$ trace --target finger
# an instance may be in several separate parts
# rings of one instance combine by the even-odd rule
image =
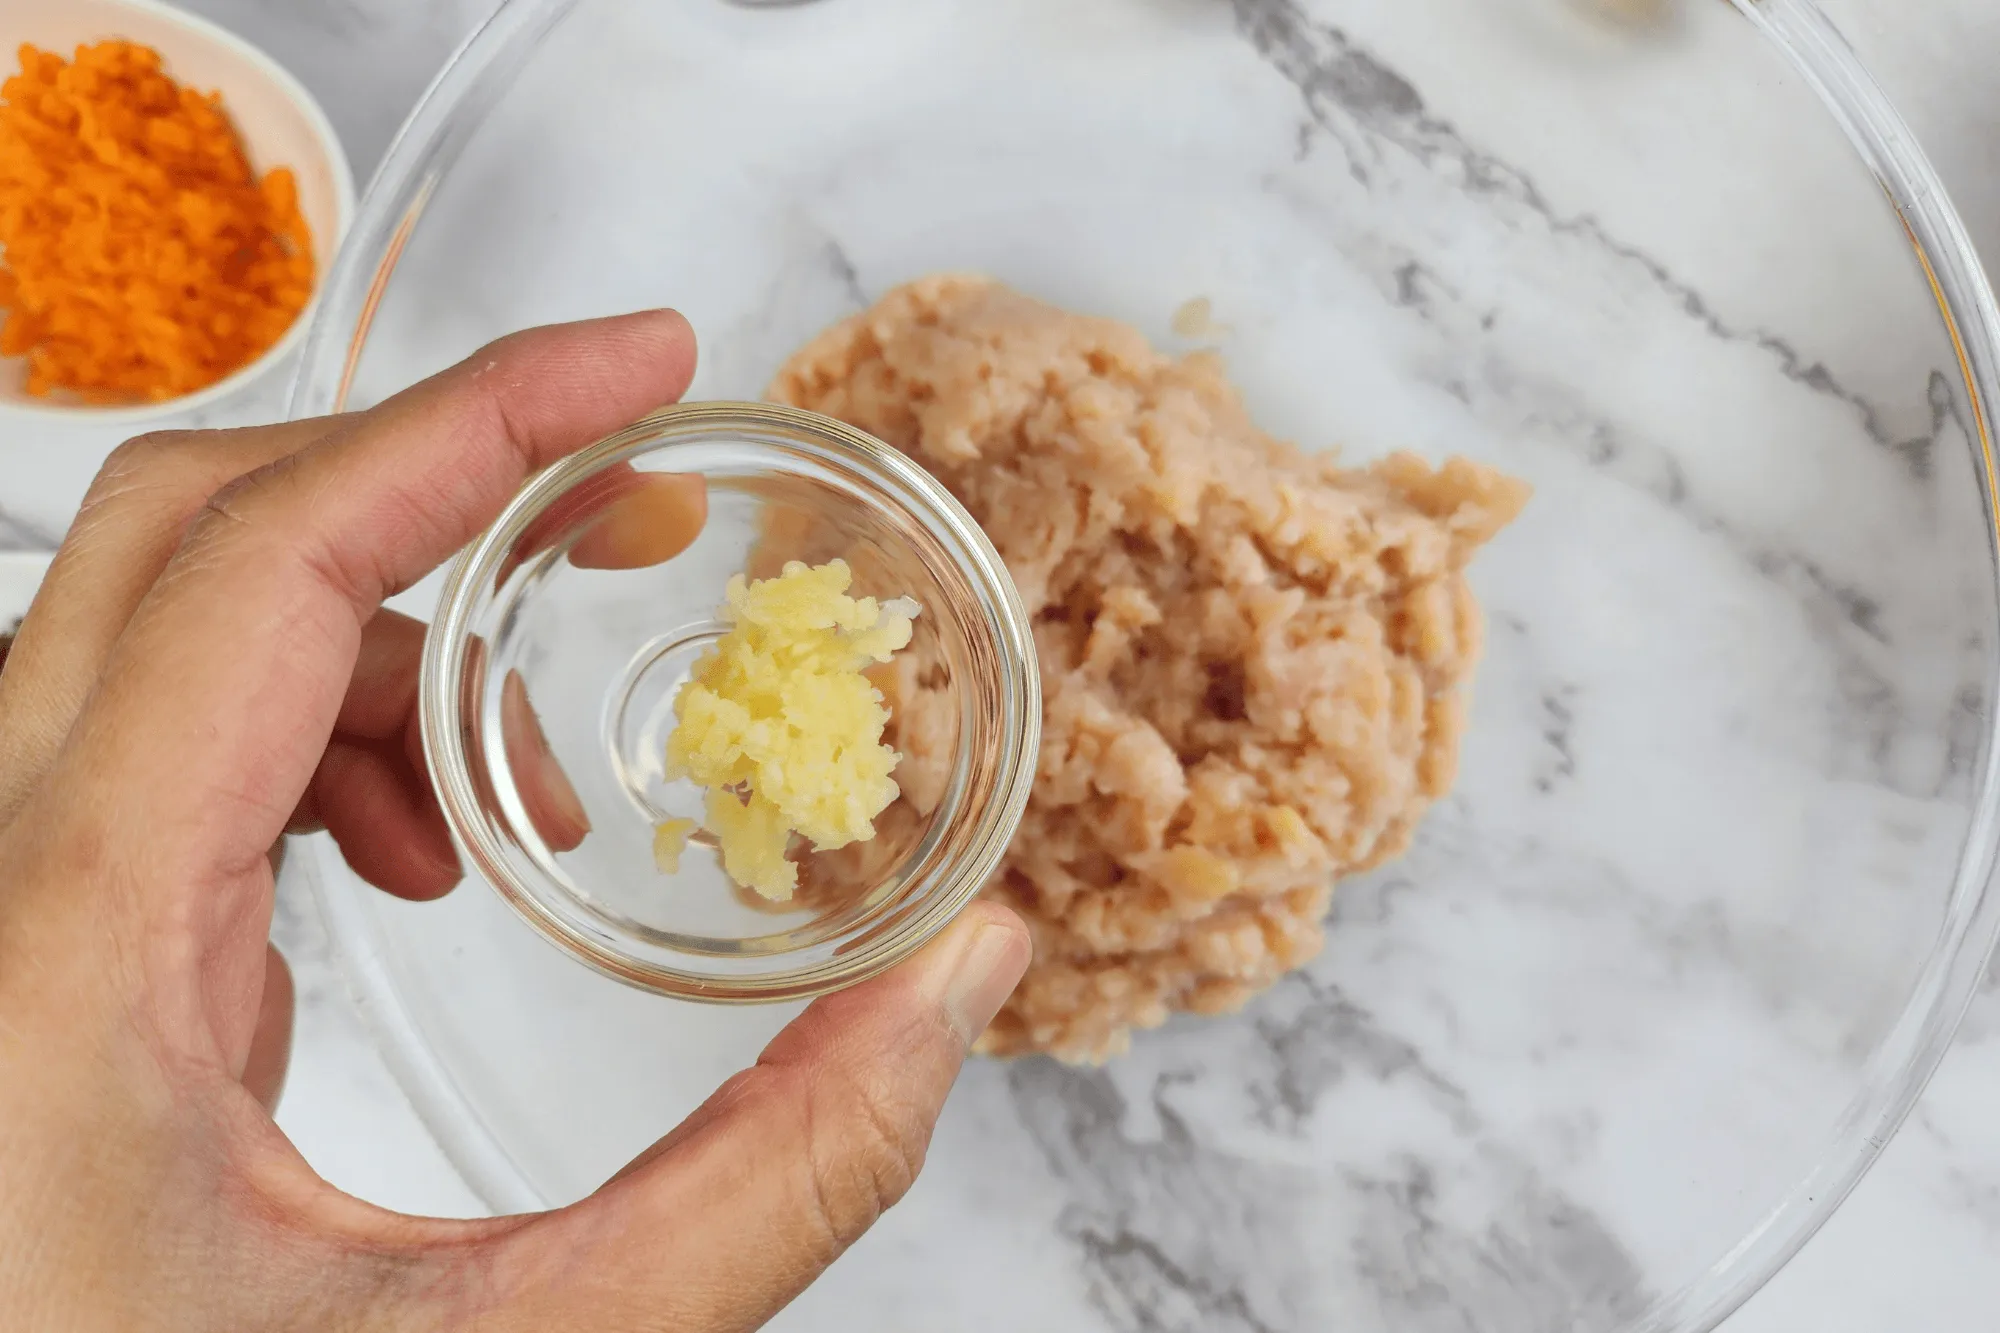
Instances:
[[[428,627],[422,622],[385,608],[377,611],[363,628],[349,684],[334,726],[337,734],[378,741],[401,740],[417,723],[422,652]]]
[[[341,709],[364,625],[385,596],[417,580],[491,521],[527,474],[680,394],[693,370],[693,336],[679,315],[662,312],[533,331],[504,340],[215,499],[134,617],[46,795],[53,800],[86,781],[98,790],[83,833],[121,856],[171,868],[169,883],[239,872],[281,831],[305,788]]]
[[[404,897],[429,898],[447,890],[458,879],[456,857],[423,768],[418,703],[422,653],[427,627],[420,621],[383,608],[365,625],[349,689],[335,724],[335,739],[375,742],[401,739],[410,758],[409,773],[422,809],[395,823],[418,828],[423,847],[385,849],[380,856],[361,846],[345,847],[351,867],[357,861],[389,871],[393,881],[376,885]],[[570,550],[571,562],[585,568],[634,568],[671,560],[698,537],[706,516],[706,487],[701,477],[639,473],[627,467],[612,474],[616,481],[593,489],[594,498],[571,501],[554,521],[539,522],[522,544],[530,553],[565,538],[580,522],[589,525]],[[531,821],[556,851],[574,849],[590,827],[573,785],[553,757],[519,675],[512,674],[502,692],[502,736]],[[343,759],[323,765],[288,825],[289,832],[305,832],[324,827],[323,806],[362,808],[377,799],[401,800],[406,780],[383,792],[324,792],[328,782],[385,780],[391,775],[381,766]],[[353,828],[357,844],[369,836],[365,820]]]
[[[862,986],[822,999],[784,1031],[750,1070],[732,1080],[682,1127],[589,1199],[492,1242],[479,1267],[503,1287],[488,1297],[507,1329],[553,1326],[699,1328],[711,1333],[758,1328],[807,1285],[904,1193],[921,1167],[933,1126],[970,1043],[992,1018],[1021,975],[1030,953],[1020,920],[997,905],[978,903],[913,961]]]
[[[521,563],[566,541],[572,543],[567,557],[575,567],[589,569],[634,569],[660,564],[680,554],[699,537],[707,518],[707,484],[701,476],[640,472],[626,463],[603,470],[560,497],[532,522],[513,546],[495,581],[504,583]]]
[[[49,570],[21,630],[16,664],[0,688],[0,818],[17,807],[21,797],[45,772],[99,676],[113,644],[177,547],[189,522],[217,489],[342,427],[343,418],[324,418],[269,427],[234,430],[169,432],[137,437],[114,451],[96,477]]]
[[[682,553],[699,537],[708,517],[706,481],[698,476],[653,473],[636,475],[631,486],[601,510],[571,548],[568,557],[575,567],[589,569],[624,569],[643,568],[663,563]]]
[[[369,883],[396,896],[415,901],[427,901],[446,895],[463,876],[447,827],[427,784],[411,769],[399,745],[360,743],[336,739],[326,746],[311,787],[309,813],[330,833],[351,869]]]
[[[295,1002],[294,983],[287,964],[275,947],[267,945],[265,977],[258,1015],[241,1076],[246,1090],[270,1112],[275,1112],[288,1071],[292,1040]]]
[[[425,625],[387,609],[378,612],[363,629],[348,692],[336,721],[334,735],[306,793],[288,821],[287,832],[300,833],[329,828],[351,868],[370,883],[400,897],[424,902],[446,893],[462,878],[456,852],[423,765],[417,699]]]
[[[510,671],[503,684],[501,703],[501,724],[505,757],[531,825],[554,851],[569,851],[580,845],[592,827],[575,789],[555,757],[528,696],[525,683],[518,671]]]

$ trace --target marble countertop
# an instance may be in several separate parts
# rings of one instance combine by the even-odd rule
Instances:
[[[1990,1328],[2000,1292],[2000,1136],[1992,1112],[2000,1103],[2000,969],[1995,969],[1944,1066],[1908,1124],[1849,1202],[1786,1270],[1727,1324],[1732,1333],[1803,1329],[1819,1333],[1876,1333],[1889,1327],[1967,1333]],[[430,1140],[365,1036],[311,902],[289,891],[280,894],[275,931],[298,977],[300,1008],[293,1072],[279,1119],[312,1162],[332,1181],[378,1203],[411,1211],[475,1214],[481,1206]],[[2000,271],[2000,75],[2000,13],[1986,0],[1823,0],[1912,123],[1945,178],[1991,268]],[[181,0],[185,5],[240,31],[293,69],[323,101],[364,180],[431,73],[488,7],[484,0]],[[0,437],[0,549],[46,547],[59,533],[106,449],[116,442],[84,430],[53,430]],[[282,412],[281,383],[230,404],[217,423],[276,418]]]

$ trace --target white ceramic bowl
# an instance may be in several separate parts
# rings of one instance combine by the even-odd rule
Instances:
[[[314,237],[316,270],[315,301],[353,214],[355,191],[351,170],[331,123],[306,88],[269,56],[215,24],[153,0],[0,0],[0,54],[9,75],[19,69],[14,53],[24,41],[69,57],[78,44],[118,37],[142,43],[162,53],[169,73],[184,85],[219,92],[244,141],[252,167],[259,172],[288,165],[297,176],[301,209]],[[25,392],[25,365],[20,358],[0,359],[0,416],[128,426],[206,406],[235,394],[288,358],[310,322],[310,304],[283,337],[255,361],[209,387],[175,399],[140,404],[103,406],[35,397]]]

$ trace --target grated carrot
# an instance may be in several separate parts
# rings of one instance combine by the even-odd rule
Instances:
[[[182,87],[164,72],[160,54],[143,45],[117,40],[79,47],[72,62],[27,44],[19,48],[20,71],[0,85],[0,308],[0,355],[27,357],[30,393],[70,390],[90,401],[174,398],[207,386],[249,363],[280,339],[310,298],[315,278],[311,234],[299,210],[295,177],[284,167],[257,178],[218,96]]]

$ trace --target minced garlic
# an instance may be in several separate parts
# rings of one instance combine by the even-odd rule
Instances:
[[[797,866],[785,856],[794,833],[826,851],[874,837],[874,820],[900,793],[891,775],[901,756],[881,741],[889,717],[882,695],[863,673],[908,645],[918,606],[907,598],[888,602],[847,596],[853,575],[844,560],[814,567],[791,561],[777,578],[748,582],[740,575],[730,580],[724,614],[732,627],[696,664],[673,704],[678,724],[666,744],[666,776],[691,780],[706,790],[703,826],[717,841],[725,870],[735,882],[774,900],[788,900],[797,884]],[[689,821],[665,821],[656,832],[655,856],[665,870],[677,868]]]
[[[679,873],[681,858],[690,835],[697,827],[696,821],[683,818],[670,818],[660,822],[655,828],[653,850],[656,865],[663,875]]]

